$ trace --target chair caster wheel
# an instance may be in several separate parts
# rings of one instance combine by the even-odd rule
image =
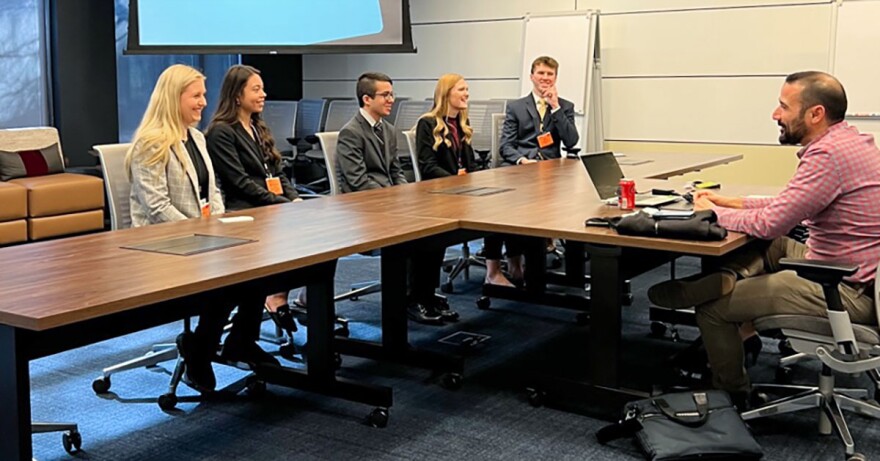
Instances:
[[[491,304],[491,300],[489,297],[483,296],[476,301],[476,303],[477,307],[482,310],[485,310],[489,308]]]
[[[791,367],[781,366],[777,368],[775,374],[775,379],[777,383],[782,384],[790,384],[792,381],[793,370]]]
[[[389,417],[389,413],[388,409],[379,407],[381,408],[376,408],[368,415],[367,422],[370,426],[377,428],[385,428],[387,425]]]
[[[848,456],[847,461],[867,461],[868,458],[864,455],[860,453],[855,453],[853,454]]]
[[[350,337],[350,330],[347,324],[339,327],[334,330],[334,335],[339,337],[343,337],[347,338]]]
[[[62,444],[65,451],[69,454],[73,455],[81,450],[82,443],[82,439],[81,435],[78,431],[72,430],[62,435]]]
[[[342,367],[343,361],[341,354],[337,353],[334,353],[334,362],[336,369],[338,369]]]
[[[578,313],[575,318],[576,325],[583,326],[589,325],[590,321],[590,315],[587,313]]]
[[[667,330],[667,326],[661,322],[655,322],[651,322],[650,327],[650,336],[654,338],[663,338],[665,335]]]
[[[104,394],[108,392],[111,386],[111,381],[110,377],[99,377],[92,382],[92,388],[95,393],[99,395]]]
[[[265,382],[259,379],[255,376],[250,376],[246,382],[246,388],[248,396],[256,398],[259,398],[265,395],[267,391],[267,386]]]
[[[290,360],[294,359],[297,352],[295,345],[290,343],[279,346],[279,355],[284,358]]]
[[[174,394],[168,393],[159,396],[158,400],[158,404],[161,409],[165,411],[173,410],[178,402],[177,396]]]
[[[447,283],[443,283],[440,287],[440,290],[444,293],[445,293],[449,294],[454,293],[454,287],[452,283],[453,282],[445,282]]]
[[[457,373],[447,373],[442,377],[441,385],[445,388],[449,390],[457,390],[461,388],[463,379],[461,374]]]
[[[527,388],[527,395],[529,404],[533,407],[537,408],[543,406],[546,396],[546,392],[533,388]]]

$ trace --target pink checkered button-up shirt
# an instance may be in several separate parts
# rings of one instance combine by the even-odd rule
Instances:
[[[784,235],[802,221],[809,229],[807,258],[858,265],[860,270],[848,280],[856,282],[873,281],[880,256],[880,150],[876,147],[873,136],[861,133],[843,121],[832,126],[824,133],[798,151],[799,163],[794,176],[779,195],[771,198],[744,199],[744,209],[715,208],[720,224],[729,230],[742,232],[763,239],[773,239]]]

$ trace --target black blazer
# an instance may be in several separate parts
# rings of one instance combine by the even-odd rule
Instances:
[[[275,162],[270,159],[265,159],[257,144],[250,136],[240,122],[232,124],[219,123],[209,130],[206,136],[208,151],[219,179],[227,210],[238,210],[267,205],[289,202],[297,198],[298,194],[281,168],[280,161]],[[278,196],[269,191],[266,185],[266,179],[269,174],[280,178],[283,194]]]
[[[455,175],[458,171],[458,162],[455,154],[452,149],[442,142],[435,152],[433,148],[434,140],[433,131],[437,123],[433,117],[422,117],[418,122],[416,129],[416,145],[419,169],[423,180]],[[469,172],[475,171],[477,167],[472,146],[467,143],[462,143],[462,166]],[[460,139],[463,141],[464,134],[459,130]],[[449,133],[446,138],[451,141],[452,137]]]
[[[575,123],[574,103],[559,97],[560,110],[553,112],[548,108],[543,121],[544,131],[552,133],[554,143],[544,148],[539,149],[537,138],[541,132],[539,128],[541,122],[533,95],[531,93],[522,98],[508,103],[501,138],[501,154],[506,164],[514,164],[522,157],[535,160],[559,158],[561,156],[560,147],[561,143],[570,148],[577,144],[579,137]]]

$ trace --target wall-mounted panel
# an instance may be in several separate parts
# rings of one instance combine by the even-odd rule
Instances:
[[[373,70],[385,72],[393,78],[436,78],[446,72],[456,72],[468,77],[491,78],[518,78],[520,72],[522,40],[522,20],[413,26],[413,38],[419,52],[415,54],[363,54],[341,55],[308,55],[303,58],[303,80],[314,80],[348,78],[356,79],[363,72]]]
[[[771,118],[784,79],[776,77],[740,78],[667,78],[645,79],[611,79],[603,82],[605,134],[607,140],[762,144],[772,145],[778,143],[778,126]]]
[[[830,4],[832,0],[714,0],[710,1],[700,0],[577,0],[577,9],[599,9],[605,14],[611,14],[656,11],[687,10],[714,9],[727,9],[745,7],[783,5],[818,4]]]
[[[575,9],[576,0],[466,0],[447,0],[443,1],[431,0],[410,0],[411,16],[413,24],[425,23],[504,19],[511,18],[522,18],[526,13],[570,11]]]
[[[766,75],[770,74],[781,75],[804,69],[828,70],[833,6],[829,4],[816,5],[684,11],[603,16],[600,24],[604,76]],[[791,28],[784,26],[795,21],[798,29],[811,32],[793,37]]]

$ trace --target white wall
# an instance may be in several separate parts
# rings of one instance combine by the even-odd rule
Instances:
[[[792,71],[807,69],[829,70],[833,4],[828,0],[608,0],[454,0],[439,2],[432,0],[411,0],[414,42],[419,52],[415,54],[305,56],[304,61],[304,97],[352,95],[355,78],[366,70],[380,70],[394,78],[397,94],[422,99],[431,95],[436,77],[448,71],[463,74],[471,85],[472,99],[517,98],[522,38],[522,17],[530,12],[567,11],[597,8],[602,11],[601,34],[606,139],[618,141],[712,142],[774,145],[776,128],[766,121],[774,106],[781,78]]]
[[[353,95],[355,78],[368,69],[386,72],[394,79],[397,94],[419,99],[431,96],[436,77],[445,72],[459,72],[469,80],[472,99],[518,98],[522,37],[522,19],[527,13],[600,9],[602,13],[600,25],[603,62],[603,106],[606,140],[617,145],[695,144],[756,146],[771,153],[791,151],[776,147],[778,131],[770,118],[785,74],[806,69],[831,70],[834,38],[835,4],[828,0],[410,0],[414,41],[419,53],[408,55],[332,55],[304,57],[304,96],[309,97]],[[768,172],[787,179],[791,171]]]

